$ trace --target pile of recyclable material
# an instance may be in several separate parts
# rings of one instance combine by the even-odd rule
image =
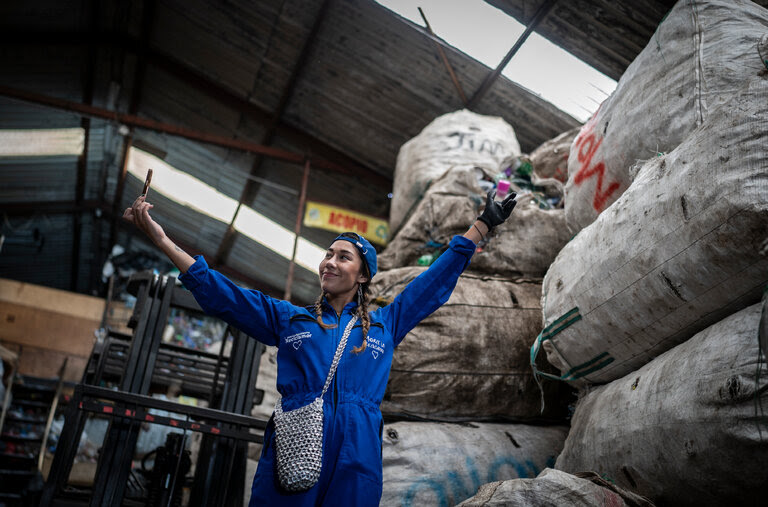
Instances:
[[[559,253],[544,277],[542,296],[543,329],[531,346],[531,361],[537,371],[543,355],[560,373],[536,372],[543,386],[556,380],[580,388],[568,438],[554,468],[573,474],[591,471],[625,489],[663,505],[761,505],[768,487],[764,472],[768,457],[767,375],[765,357],[759,346],[761,332],[768,322],[765,300],[759,303],[768,286],[768,73],[760,51],[768,29],[768,10],[746,1],[680,0],[661,23],[652,40],[624,74],[616,90],[575,138],[569,154],[565,206],[568,223],[578,233]]]
[[[518,192],[517,205],[510,220],[494,229],[479,245],[468,269],[460,278],[449,300],[412,330],[395,351],[391,373],[381,409],[387,423],[383,430],[384,491],[381,505],[453,505],[472,496],[484,482],[534,477],[547,466],[552,466],[567,429],[568,404],[574,400],[572,387],[562,383],[551,383],[540,390],[530,368],[529,345],[541,330],[541,278],[569,237],[562,206],[563,186],[557,179],[538,175],[530,159],[518,151],[513,129],[499,119],[462,111],[439,118],[403,147],[398,158],[390,227],[396,233],[379,258],[379,271],[371,285],[373,308],[390,304],[411,280],[427,269],[446,249],[453,235],[464,235],[483,209],[488,190],[494,190],[499,201],[509,192]],[[463,145],[464,153],[444,149],[461,139],[460,132],[472,132]],[[542,363],[539,368],[555,373],[551,366]],[[490,146],[498,146],[491,157]]]
[[[630,188],[590,226],[584,229],[561,251],[544,279],[542,303],[546,328],[535,345],[546,351],[548,360],[563,372],[564,379],[601,383],[619,378],[730,314],[758,301],[768,281],[768,259],[760,248],[768,238],[768,159],[766,152],[768,133],[768,76],[765,72],[747,81],[743,89],[720,108],[711,112],[708,119],[673,151],[644,163]]]
[[[664,505],[753,505],[768,492],[768,476],[765,472],[768,452],[768,369],[759,349],[757,337],[762,305],[755,304],[702,331],[686,342],[666,352],[641,368],[609,384],[591,389],[578,401],[565,447],[555,467],[570,472],[593,470],[602,476],[609,477],[620,486],[647,496]]]
[[[397,422],[384,425],[382,441],[383,471],[383,489],[381,505],[388,506],[454,505],[472,496],[482,484],[499,480],[534,477],[551,464],[562,448],[568,426],[552,426],[544,427],[516,424],[496,424],[474,423],[463,424]]]
[[[572,475],[555,469],[547,468],[534,479],[517,479],[488,483],[482,486],[475,496],[459,504],[462,507],[504,507],[508,506],[525,507],[558,506],[581,507],[653,507],[653,503],[646,498],[623,489],[593,473]]]
[[[397,230],[401,224],[412,212],[415,205],[421,200],[431,181],[440,177],[451,167],[459,163],[463,165],[496,168],[508,157],[520,155],[521,151],[513,128],[501,118],[480,115],[467,110],[461,110],[438,117],[423,129],[421,133],[403,145],[398,154],[395,171],[389,225],[391,230]]]
[[[568,387],[561,384],[548,383],[545,393],[548,403],[541,413],[541,394],[531,373],[529,355],[530,338],[541,330],[540,285],[538,281],[487,276],[467,273],[461,276],[448,302],[412,330],[396,350],[386,396],[381,406],[383,412],[391,417],[399,417],[446,421],[467,420],[505,420],[522,421],[535,419],[564,420],[567,413]],[[375,300],[381,302],[392,301],[405,286],[426,269],[422,267],[403,267],[382,272],[376,275]]]
[[[488,145],[517,146],[514,130],[501,119],[461,111],[438,118],[401,148],[395,179],[395,199],[398,189],[410,196],[419,194],[397,232],[379,258],[380,271],[371,284],[372,300],[380,306],[390,303],[415,276],[422,272],[444,252],[452,237],[466,232],[485,205],[487,191],[496,191],[498,200],[511,191],[521,192],[512,218],[489,233],[481,243],[448,302],[411,331],[396,351],[382,412],[390,418],[406,417],[438,421],[507,420],[517,421],[546,420],[564,416],[571,389],[551,388],[544,393],[548,413],[541,413],[541,395],[529,366],[529,343],[540,332],[540,288],[543,274],[569,238],[563,209],[555,209],[543,190],[539,196],[530,159],[518,153],[488,158]],[[448,158],[436,146],[448,146],[458,132],[471,131],[474,142]],[[421,176],[425,167],[430,167],[431,182],[425,183]],[[392,207],[391,226],[402,218]],[[500,132],[513,138],[499,138]]]
[[[616,89],[579,133],[573,144],[568,162],[568,182],[566,186],[566,213],[569,226],[574,233],[587,226],[623,194],[633,181],[631,169],[636,163],[673,150],[705,122],[752,78],[766,68],[758,52],[757,44],[768,31],[768,10],[749,0],[680,0],[659,25],[649,43],[626,70],[619,81]],[[716,155],[709,163],[720,164]]]
[[[530,164],[526,162],[517,166],[527,173],[511,181],[502,179],[505,174],[473,166],[453,166],[433,182],[410,216],[379,257],[379,267],[384,270],[407,266],[428,266],[442,254],[453,236],[464,234],[484,207],[487,192],[496,188],[498,184],[507,185],[507,191],[519,192],[518,203],[510,220],[494,229],[479,246],[467,271],[495,275],[541,278],[559,251],[570,238],[563,209],[554,209],[544,193],[532,193],[533,184],[524,189],[522,182],[530,181]]]

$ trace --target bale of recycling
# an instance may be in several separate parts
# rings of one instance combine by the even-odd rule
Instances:
[[[552,426],[544,427],[519,424],[499,424],[471,423],[461,424],[398,422],[384,425],[382,441],[383,482],[382,506],[412,506],[435,505],[450,506],[472,496],[482,484],[493,481],[536,476],[544,467],[551,466],[562,447],[567,431],[566,426]]]
[[[550,363],[560,369],[564,380],[603,383],[621,377],[726,316],[758,301],[768,280],[768,258],[760,251],[768,236],[768,158],[765,151],[768,128],[768,71],[750,80],[728,103],[710,113],[708,120],[672,152],[644,163],[631,187],[614,204],[563,248],[544,278],[542,301],[545,328],[533,345],[534,356],[543,347]]]
[[[507,157],[520,154],[520,148],[513,128],[500,117],[483,116],[467,110],[460,110],[437,118],[424,128],[421,133],[404,144],[398,154],[394,177],[389,226],[391,231],[396,231],[422,197],[430,182],[440,177],[451,167],[457,164],[495,169]]]
[[[428,259],[423,264],[428,264],[445,249],[453,236],[464,234],[485,206],[486,192],[481,186],[481,182],[488,186],[493,175],[490,171],[468,166],[455,166],[432,182],[413,212],[379,257],[380,269],[391,269],[408,266],[415,266],[423,258]],[[474,255],[468,271],[477,273],[496,274],[511,277],[542,277],[560,250],[570,238],[563,209],[542,209],[542,197],[535,198],[531,195],[521,195],[510,219],[492,231]]]
[[[648,499],[623,489],[593,473],[578,474],[572,475],[555,469],[547,468],[534,479],[516,479],[494,482],[483,485],[474,496],[460,503],[459,507],[560,507],[566,505],[570,507],[651,507],[655,505]]]
[[[544,142],[529,155],[534,174],[539,178],[553,178],[565,184],[568,178],[568,162],[571,144],[580,130],[578,127],[562,133],[554,138]]]
[[[516,421],[562,419],[567,411],[566,407],[571,398],[571,388],[561,383],[546,383],[544,394],[546,410],[541,413],[541,396],[530,369],[528,345],[540,330],[540,282],[522,279],[513,280],[465,273],[460,278],[449,300],[433,314],[425,319],[406,336],[395,353],[388,384],[381,410],[386,416],[448,421],[503,419]],[[371,285],[373,307],[391,302],[407,284],[427,268],[405,267],[378,273]]]
[[[564,449],[557,461],[556,468],[569,472],[592,470],[624,487],[665,505],[757,505],[764,501],[768,486],[768,419],[760,407],[768,407],[768,368],[761,357],[757,337],[761,307],[755,304],[710,327],[634,372],[607,385],[595,388],[578,401]]]
[[[566,186],[566,212],[569,225],[574,233],[589,224],[628,188],[632,180],[630,168],[639,160],[645,160],[673,150],[692,132],[704,123],[714,111],[729,100],[745,82],[764,68],[755,46],[768,29],[768,10],[749,0],[680,0],[659,25],[649,43],[622,75],[616,89],[584,126],[573,144],[568,163],[568,182]]]

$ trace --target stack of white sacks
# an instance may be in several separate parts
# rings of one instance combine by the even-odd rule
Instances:
[[[476,252],[467,271],[461,277],[449,301],[409,333],[395,353],[388,388],[381,409],[388,422],[383,429],[384,490],[381,505],[453,505],[474,495],[483,483],[533,476],[552,465],[565,440],[567,404],[573,400],[573,390],[565,384],[550,383],[545,390],[546,411],[541,412],[541,396],[530,367],[530,343],[541,330],[540,288],[545,271],[569,238],[564,209],[543,209],[530,197],[521,199],[510,220],[494,230]],[[465,233],[483,208],[487,191],[496,175],[521,155],[513,128],[500,118],[483,116],[464,110],[439,117],[401,148],[396,166],[390,226],[397,233],[379,257],[380,270],[371,286],[374,306],[387,304],[436,257],[442,253],[453,236]]]
[[[569,237],[563,209],[544,211],[532,200],[522,200],[510,221],[496,230],[474,259],[447,303],[413,330],[397,349],[382,411],[389,422],[383,429],[382,450],[384,481],[382,505],[454,505],[474,495],[483,483],[533,476],[552,466],[565,441],[567,404],[573,402],[573,389],[564,384],[549,383],[545,391],[546,411],[541,413],[541,396],[529,364],[529,345],[541,330],[540,294],[543,275]],[[379,270],[373,282],[371,311],[393,299],[415,276],[427,269],[416,262],[423,255],[438,254],[455,234],[464,234],[484,206],[486,186],[504,163],[521,154],[513,129],[501,119],[460,111],[438,118],[401,149],[396,172],[392,224],[401,230],[379,256]],[[275,404],[276,350],[270,346],[261,359],[257,388],[265,391],[264,401],[251,411],[254,416],[269,419]],[[248,477],[252,477],[261,446],[251,446]]]
[[[522,196],[511,218],[482,243],[448,302],[407,336],[396,352],[382,411],[389,422],[383,429],[384,505],[546,505],[755,504],[768,489],[768,371],[758,346],[761,295],[768,284],[768,70],[756,51],[757,42],[768,33],[768,11],[747,0],[681,0],[660,25],[650,42],[624,74],[615,91],[582,130],[563,133],[530,154],[535,181],[565,181],[565,209],[543,209],[535,199]],[[512,127],[499,118],[459,111],[436,119],[401,149],[396,167],[390,226],[395,236],[379,257],[380,270],[371,287],[377,306],[392,300],[456,234],[463,234],[482,209],[490,180],[521,155]],[[269,393],[257,415],[268,418],[274,404],[274,380],[258,386]],[[263,356],[262,372],[274,371],[274,353]],[[566,418],[576,388],[580,396],[568,428]],[[542,392],[533,378],[534,369],[541,376]]]
[[[532,357],[544,356],[561,371],[555,377],[581,389],[567,440],[554,468],[573,474],[591,470],[622,488],[663,505],[763,505],[768,487],[768,372],[758,344],[758,326],[767,309],[759,302],[768,282],[768,63],[757,53],[758,42],[768,34],[768,11],[747,0],[681,0],[661,23],[650,42],[624,74],[616,90],[575,138],[569,155],[565,207],[568,224],[575,236],[561,251],[545,276],[541,295],[545,328],[532,345]],[[503,505],[535,487],[513,481],[490,486],[467,505]],[[558,485],[543,496],[561,494],[567,482],[548,472],[536,480],[542,492],[555,481]],[[515,505],[536,505],[525,500]]]

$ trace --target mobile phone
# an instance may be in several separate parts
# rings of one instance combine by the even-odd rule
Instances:
[[[146,196],[147,193],[151,182],[153,171],[151,168],[149,168],[147,174],[144,184],[142,195]]]

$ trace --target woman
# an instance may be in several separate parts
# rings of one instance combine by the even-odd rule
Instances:
[[[383,421],[379,407],[385,391],[394,349],[412,328],[447,301],[460,275],[468,265],[476,245],[492,228],[506,221],[516,203],[512,192],[502,203],[494,200],[495,190],[487,194],[485,209],[464,235],[453,237],[447,250],[426,271],[409,283],[391,304],[369,313],[367,307],[367,288],[377,270],[376,251],[366,239],[353,233],[342,234],[332,242],[319,266],[322,293],[314,305],[303,307],[272,298],[254,290],[244,290],[216,271],[209,269],[202,256],[191,257],[171,241],[148,213],[152,207],[142,194],[122,216],[145,232],[182,272],[180,279],[192,293],[204,311],[229,323],[266,344],[278,347],[277,388],[282,398],[282,410],[288,411],[307,405],[320,395],[343,331],[353,316],[357,316],[331,385],[323,398],[324,434],[321,475],[316,484],[302,493],[290,493],[282,489],[277,478],[274,426],[272,418],[265,431],[263,450],[253,482],[250,505],[378,505],[382,491],[382,438]]]

